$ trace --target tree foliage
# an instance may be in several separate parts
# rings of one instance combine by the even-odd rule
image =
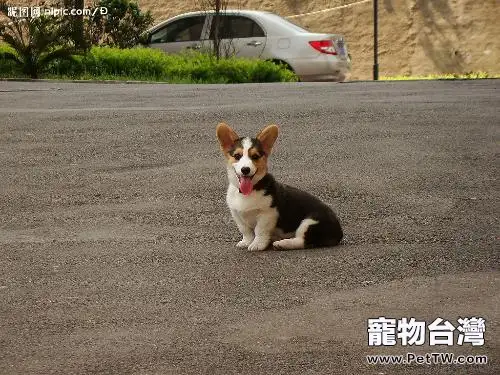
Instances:
[[[87,28],[91,44],[95,44],[107,45],[122,48],[129,48],[135,46],[140,40],[141,36],[153,23],[153,18],[150,11],[142,12],[136,2],[125,0],[100,0],[93,5],[107,10],[107,14],[102,14],[98,11],[94,16],[89,18]]]
[[[41,72],[46,69],[50,62],[59,59],[71,59],[73,54],[80,52],[75,47],[71,40],[71,36],[69,35],[68,20],[62,17],[58,17],[43,15],[36,17],[30,17],[22,18],[15,15],[9,15],[8,9],[12,6],[2,1],[0,4],[0,15],[4,16],[0,23],[0,38],[11,47],[12,51],[3,51],[0,55],[0,59],[10,60],[22,70],[22,72],[32,78],[38,78]]]

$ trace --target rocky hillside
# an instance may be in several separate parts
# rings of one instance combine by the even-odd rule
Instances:
[[[500,73],[500,1],[494,0],[379,0],[380,75],[418,75],[436,73],[460,73],[484,71],[491,73]],[[293,21],[303,25],[313,31],[341,33],[345,35],[353,60],[353,79],[368,79],[372,76],[373,53],[373,4],[371,0],[232,0],[230,6],[234,8],[269,10],[284,16],[293,16]],[[200,0],[138,0],[141,8],[151,10],[157,21],[191,10],[199,9]]]

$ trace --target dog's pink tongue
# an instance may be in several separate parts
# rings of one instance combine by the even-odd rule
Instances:
[[[250,177],[241,177],[239,181],[240,184],[239,189],[242,194],[246,196],[250,194],[251,193],[253,189],[253,185]]]

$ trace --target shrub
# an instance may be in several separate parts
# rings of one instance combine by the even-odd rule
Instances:
[[[158,50],[142,47],[130,49],[122,49],[107,47],[93,47],[85,56],[76,56],[74,62],[54,62],[49,69],[51,74],[58,77],[62,76],[75,78],[88,77],[99,79],[115,77],[119,79],[139,80],[192,83],[235,83],[258,82],[274,82],[297,81],[296,76],[288,70],[271,62],[254,59],[229,58],[217,60],[212,56],[193,52],[175,55],[169,55]]]
[[[4,69],[11,64],[15,65],[14,71],[18,69],[31,78],[37,78],[44,69],[54,60],[71,59],[73,54],[78,53],[71,43],[67,28],[67,22],[61,17],[52,17],[44,15],[34,18],[22,18],[7,14],[9,6],[7,3],[0,0],[0,14],[4,17],[0,22],[0,37],[10,48],[4,48],[0,53],[0,58]]]

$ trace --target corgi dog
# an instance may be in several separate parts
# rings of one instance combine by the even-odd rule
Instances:
[[[312,195],[298,189],[278,182],[268,171],[267,162],[279,132],[278,125],[268,125],[255,138],[238,136],[232,128],[224,123],[220,123],[215,130],[222,151],[227,161],[227,170],[229,185],[227,190],[226,201],[232,216],[243,238],[235,246],[254,251],[264,250],[271,245],[279,250],[299,249],[322,246],[336,246],[344,235],[337,217],[331,208]]]

